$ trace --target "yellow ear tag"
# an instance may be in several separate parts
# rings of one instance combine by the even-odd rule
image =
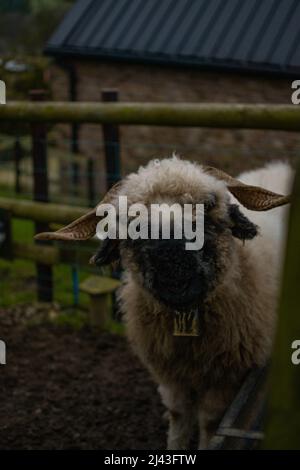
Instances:
[[[175,311],[173,336],[199,336],[199,318],[197,309],[194,309],[189,312],[185,312]]]

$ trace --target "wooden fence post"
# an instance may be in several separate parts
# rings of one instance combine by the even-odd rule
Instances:
[[[276,338],[272,359],[269,386],[268,406],[266,420],[265,439],[263,445],[263,449],[300,449],[300,365],[293,364],[291,355],[295,352],[300,360],[300,354],[291,346],[295,340],[300,340],[300,292],[299,288],[300,268],[300,165],[295,178],[289,221],[289,229],[287,243],[285,263],[283,274]]]
[[[95,181],[94,172],[94,160],[90,157],[87,162],[87,173],[88,193],[88,198],[89,204],[92,208],[95,204],[95,190],[94,185]]]
[[[102,124],[103,133],[106,165],[106,188],[109,189],[117,182],[121,179],[120,145],[120,134],[118,125],[110,124]],[[117,102],[119,97],[118,90],[112,89],[102,89],[102,102]],[[113,317],[116,318],[117,314],[117,302],[115,293],[113,293],[112,300]],[[112,270],[112,277],[118,279],[121,277],[121,272],[118,268]]]
[[[17,194],[21,193],[21,185],[20,178],[21,174],[20,167],[20,163],[23,157],[23,149],[21,145],[19,137],[17,137],[15,141],[14,149],[14,153],[15,173],[15,193]]]
[[[0,208],[0,257],[6,259],[13,260],[13,253],[12,232],[12,222],[11,211]]]
[[[119,126],[112,124],[103,124],[102,128],[103,132],[105,155],[106,167],[106,185],[108,189],[121,179],[121,174],[120,151],[120,143]],[[102,102],[118,102],[118,91],[113,89],[103,89],[102,92]]]
[[[46,124],[44,123],[35,122],[31,124],[32,148],[33,176],[33,197],[35,201],[45,202],[49,202],[48,172],[47,159],[47,137]],[[37,275],[37,290],[38,300],[42,301],[51,302],[53,299],[53,279],[52,268],[46,264],[36,263]],[[45,98],[45,90],[32,90],[30,93],[30,97],[32,101],[43,101]],[[48,224],[38,222],[34,224],[36,233],[47,230],[49,229]]]

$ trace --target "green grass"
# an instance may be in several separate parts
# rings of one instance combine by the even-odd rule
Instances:
[[[26,260],[16,259],[12,261],[0,259],[0,276],[1,280],[0,297],[0,306],[9,306],[18,303],[22,303],[33,302],[37,300],[36,295],[36,269],[34,263]],[[71,266],[61,265],[53,267],[54,291],[54,300],[64,307],[72,306],[74,302],[72,287],[72,277]],[[14,239],[26,242],[30,241],[29,230],[23,228]],[[84,293],[80,293],[79,300],[79,306],[82,308],[88,308],[89,302],[88,296]],[[89,274],[80,268],[79,273],[79,281],[84,280]],[[23,230],[24,236],[20,236]],[[23,225],[18,223],[17,225]]]

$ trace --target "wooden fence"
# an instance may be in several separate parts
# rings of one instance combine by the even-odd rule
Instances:
[[[0,209],[9,213],[11,217],[33,221],[37,224],[55,229],[59,226],[67,224],[86,213],[88,208],[83,208],[65,205],[29,201],[10,198],[6,198],[0,197]],[[45,243],[37,245],[12,241],[11,248],[7,253],[8,257],[25,259],[50,267],[59,263],[74,264],[74,262],[81,264],[87,264],[89,259],[88,250],[86,252],[78,251],[78,245],[74,244],[72,249],[69,244],[65,250],[63,242],[54,247]],[[88,242],[92,250],[95,244],[93,242]]]
[[[97,123],[102,125],[104,141],[107,190],[120,178],[121,171],[120,154],[120,142],[118,125],[148,125],[163,126],[210,127],[264,129],[283,129],[291,131],[300,131],[300,110],[297,106],[271,105],[207,104],[130,103],[118,103],[118,94],[116,90],[102,90],[102,103],[74,103],[45,102],[45,93],[41,90],[33,90],[30,94],[30,102],[12,102],[0,107],[0,121],[23,122],[29,122],[32,141],[33,187],[33,197],[35,201],[49,202],[49,185],[47,151],[47,123],[70,123],[74,126],[80,123]],[[53,290],[52,271],[48,264],[37,263],[37,277],[38,299],[46,301],[51,301],[53,297]],[[89,198],[91,205],[95,199],[93,191],[93,163],[90,159],[87,163],[89,179]],[[17,178],[19,174],[20,147],[15,145],[16,188],[20,187]],[[36,232],[47,231],[47,223],[36,221]],[[76,164],[74,163],[74,177],[76,181]]]
[[[217,104],[213,103],[201,104],[139,103],[111,103],[45,102],[41,103],[21,102],[12,102],[0,107],[0,121],[60,123],[84,123],[157,126],[196,127],[223,128],[237,128],[296,131],[297,133],[300,129],[300,107],[293,105],[227,104]]]
[[[25,121],[34,124],[57,122],[79,123],[83,122],[96,123],[103,125],[143,125],[262,129],[275,129],[296,132],[300,132],[300,106],[286,105],[183,104],[101,103],[97,104],[83,103],[21,102],[23,103],[11,103],[0,107],[0,121]],[[300,166],[296,174],[291,208],[287,252],[282,287],[277,335],[270,377],[271,386],[264,447],[278,449],[283,448],[300,449],[300,367],[291,363],[292,342],[300,339],[300,290],[298,285],[300,278]],[[62,206],[40,202],[30,202],[0,198],[0,207],[16,217],[29,218],[37,222],[49,224],[54,223],[63,224],[81,215],[87,209]],[[28,256],[41,263],[49,265],[65,260],[63,250],[55,246],[27,247]],[[24,255],[24,248],[14,244],[13,251],[17,256]],[[40,154],[34,159],[45,158]]]
[[[292,364],[292,355],[295,351],[292,347],[293,342],[298,340],[300,346],[300,162],[299,162],[294,182],[292,204],[291,204],[285,262],[282,279],[280,302],[278,313],[277,333],[272,361],[270,377],[270,385],[269,404],[267,416],[264,449],[300,449],[300,365]]]

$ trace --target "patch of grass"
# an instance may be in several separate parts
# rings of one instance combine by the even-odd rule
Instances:
[[[28,302],[36,300],[36,273],[35,264],[30,261],[18,259],[11,261],[0,259],[0,275],[1,279],[0,300],[0,305],[7,306],[21,302]],[[66,265],[58,265],[53,268],[54,282],[54,298],[62,305],[72,305],[74,301],[72,287],[72,276],[71,267]],[[18,219],[12,219],[12,237],[15,242],[32,244],[34,233],[34,222],[28,220]],[[80,305],[85,308],[88,304],[88,296],[80,293]],[[81,269],[79,270],[79,283],[88,275]],[[7,197],[10,190],[4,190],[1,187],[0,195]]]
[[[72,327],[74,329],[78,330],[87,325],[88,320],[86,311],[83,311],[77,308],[74,308],[67,312],[63,312],[58,316],[54,319],[50,321],[53,323],[62,326],[64,325]]]
[[[107,329],[111,332],[115,334],[124,335],[125,333],[125,328],[124,324],[119,322],[115,321],[112,319],[109,324]]]
[[[31,302],[36,301],[36,271],[35,264],[30,261],[18,259],[11,261],[0,259],[0,276],[1,280],[0,297],[0,306],[9,306],[18,303]],[[72,280],[71,267],[66,265],[58,265],[53,268],[54,288],[54,298],[61,306],[72,306],[74,303],[74,297],[72,287]],[[88,308],[89,302],[88,296],[84,293],[80,293],[79,298],[79,306],[83,308]],[[79,282],[86,278],[89,274],[80,269],[79,274]]]
[[[17,242],[28,243],[32,243],[34,234],[34,224],[33,222],[29,220],[13,219],[12,222],[12,226],[13,240]]]
[[[35,269],[33,264],[26,261],[21,260],[7,261],[0,258],[0,276],[1,280],[0,299],[0,306],[8,306],[20,303],[27,303],[36,300],[35,291]]]
[[[13,186],[5,186],[1,185],[0,190],[0,197],[10,197],[15,199],[26,200],[32,200],[32,196],[27,193],[23,193],[17,194]]]
[[[79,308],[72,308],[65,312],[60,313],[56,318],[50,320],[50,322],[61,326],[69,326],[77,330],[81,329],[85,326],[89,325],[89,321],[87,311]],[[118,335],[123,335],[125,331],[124,325],[111,319],[106,326],[105,330]]]
[[[28,302],[36,300],[36,273],[35,264],[31,261],[16,259],[11,261],[0,259],[0,274],[1,280],[0,305],[5,306],[20,302]],[[74,300],[72,288],[72,275],[71,266],[63,265],[53,266],[54,286],[54,297],[57,302],[64,306],[73,305]],[[25,243],[32,244],[34,233],[34,222],[26,220],[17,219],[13,219],[12,224],[12,232],[13,240],[20,243]],[[87,307],[89,300],[86,294],[80,292],[80,307]],[[80,283],[88,274],[84,270],[80,269],[78,275]]]

